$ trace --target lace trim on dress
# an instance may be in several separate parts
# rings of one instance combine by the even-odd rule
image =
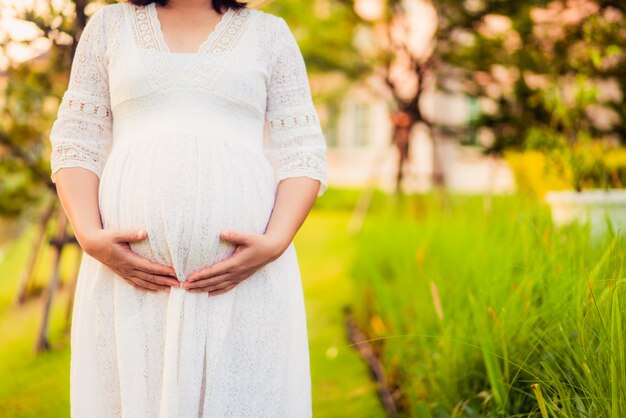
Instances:
[[[274,168],[277,181],[290,177],[304,176],[319,180],[321,184],[318,196],[322,195],[327,188],[327,169],[326,154],[327,148],[317,112],[313,102],[305,62],[298,44],[284,18],[279,18],[272,34],[271,69],[267,88],[268,92],[265,118],[268,128],[269,144],[266,148],[266,153]]]
[[[80,167],[88,169],[93,172],[99,177],[101,176],[103,169],[103,165],[100,161],[102,154],[80,143],[66,143],[55,147],[51,153],[51,167],[53,174],[61,168],[68,167]]]
[[[159,20],[156,14],[155,3],[151,3],[145,6],[131,4],[138,42],[143,49],[157,52],[161,55],[158,60],[153,57],[147,56],[148,61],[154,64],[151,68],[160,84],[166,85],[169,80],[174,79],[191,84],[200,81],[201,87],[210,87],[211,82],[216,79],[219,72],[216,67],[216,63],[205,58],[209,55],[217,55],[224,56],[233,49],[242,32],[251,10],[245,8],[239,9],[228,9],[212,31],[203,42],[196,53],[192,56],[188,66],[181,71],[171,61],[169,54],[169,49],[164,39]]]
[[[92,115],[104,119],[111,117],[111,111],[109,106],[104,104],[100,104],[78,98],[68,98],[65,103],[65,107],[70,110],[79,114],[91,116]]]
[[[216,34],[219,35],[214,43],[211,44],[207,52],[210,53],[222,53],[231,49],[242,32],[243,25],[250,13],[249,9],[244,8],[235,10],[233,18],[227,22],[227,26],[224,31],[218,33],[219,26],[226,22],[220,21],[216,29]]]
[[[318,180],[320,181],[320,188],[317,195],[318,197],[323,195],[327,189],[327,155],[326,146],[320,144],[320,137],[324,138],[322,134],[309,134],[311,135],[301,136],[295,138],[291,138],[288,144],[284,143],[275,145],[276,149],[272,150],[268,154],[274,162],[276,173],[275,175],[278,182],[285,178],[303,176]]]
[[[58,110],[57,118],[52,125],[49,136],[52,147],[50,160],[51,166],[51,180],[55,183],[55,172],[64,167],[83,167],[93,172],[100,177],[112,145],[112,114],[109,95],[108,76],[106,65],[106,34],[104,18],[105,9],[101,8],[94,13],[88,21],[79,38],[72,64],[68,87],[61,100]]]
[[[231,18],[226,22],[219,22],[225,24],[222,31],[216,32],[216,36],[210,44],[204,54],[204,58],[194,57],[200,59],[196,74],[200,82],[200,87],[207,90],[211,90],[214,85],[222,76],[228,58],[234,49],[238,41],[244,33],[252,18],[252,11],[246,8],[242,8],[234,11]],[[219,61],[208,59],[206,57],[212,55],[218,56]]]
[[[269,127],[274,130],[278,130],[291,129],[298,126],[308,126],[313,125],[319,123],[319,121],[316,114],[297,114],[293,115],[288,115],[275,117],[268,120]]]
[[[147,6],[140,6],[132,4],[135,20],[139,34],[139,41],[143,47],[157,51],[159,50],[159,48],[156,36],[156,31],[149,17]]]

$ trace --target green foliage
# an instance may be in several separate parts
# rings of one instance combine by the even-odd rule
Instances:
[[[50,169],[49,158],[50,154],[49,135],[51,125],[56,116],[61,97],[67,85],[73,50],[73,44],[57,44],[62,36],[51,36],[51,47],[45,54],[29,61],[11,64],[3,75],[8,82],[2,85],[0,101],[3,105],[0,109],[0,216],[14,217],[27,212],[41,203],[41,197],[54,189],[49,177]],[[50,15],[40,14],[42,10],[32,11],[21,18],[35,24],[44,35],[56,31],[63,31],[65,35],[74,36],[68,28],[73,28],[74,19],[63,14],[50,5]],[[5,42],[23,43],[26,48],[31,41],[18,41],[7,38]]]
[[[359,20],[348,3],[335,1],[305,2],[298,0],[285,0],[278,2],[272,2],[264,9],[285,19],[294,32],[306,61],[308,70],[312,73],[329,72],[338,71],[353,80],[358,79],[370,70],[370,64],[352,47],[353,31]]]
[[[551,223],[548,209],[520,196],[496,197],[489,205],[480,197],[454,197],[450,211],[443,211],[432,197],[414,197],[405,205],[390,205],[389,210],[370,215],[360,238],[359,252],[353,265],[352,274],[360,293],[355,300],[359,322],[376,345],[393,384],[400,387],[402,395],[400,402],[406,416],[423,416],[424,404],[434,417],[564,416],[569,417],[624,416],[626,412],[626,378],[623,359],[626,348],[623,338],[626,313],[622,307],[626,296],[624,275],[626,271],[624,238],[614,235],[596,243],[589,241],[587,228],[576,225],[558,231]]]
[[[553,86],[543,92],[544,102],[551,115],[550,125],[546,126],[529,127],[524,145],[525,149],[541,151],[546,154],[549,168],[569,180],[571,187],[579,191],[585,188],[603,188],[622,187],[625,183],[626,161],[616,164],[618,160],[610,157],[616,153],[623,153],[623,149],[615,141],[594,139],[588,126],[584,125],[585,115],[585,109],[597,102],[598,90],[585,76],[577,75],[573,95],[573,104],[566,105],[563,93]]]
[[[442,61],[454,69],[453,73],[444,69],[438,73],[438,85],[446,90],[452,73],[458,80],[459,70],[464,84],[451,88],[489,100],[492,109],[482,115],[477,124],[493,131],[496,141],[487,151],[500,152],[506,149],[525,149],[529,142],[549,148],[555,142],[572,147],[581,137],[596,140],[610,139],[623,144],[626,138],[626,108],[623,97],[626,93],[626,79],[622,76],[626,71],[626,34],[623,30],[626,19],[626,8],[622,3],[593,0],[579,4],[565,1],[508,1],[490,0],[460,3],[453,0],[434,1],[440,17],[440,27],[437,38]],[[594,181],[593,187],[613,186],[595,175],[588,178],[574,177],[572,187],[581,188],[581,183]],[[561,161],[571,165],[573,172],[579,169],[577,158],[562,157]],[[495,20],[508,27],[498,30],[488,24]],[[598,122],[597,114],[600,109],[605,122]],[[600,86],[604,89],[604,95],[599,94]]]
[[[541,132],[537,130],[530,130],[528,148],[542,151],[546,154],[549,165],[549,169],[560,173],[564,178],[568,178],[573,188],[580,191],[585,188],[601,188],[622,187],[625,182],[626,161],[618,161],[612,153],[619,153],[623,155],[624,151],[613,145],[593,140],[581,133],[574,144],[569,145],[563,136],[550,132]],[[618,164],[611,164],[612,160]]]

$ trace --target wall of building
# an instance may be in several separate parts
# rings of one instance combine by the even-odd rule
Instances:
[[[328,141],[329,181],[331,185],[354,187],[374,185],[385,190],[392,190],[395,184],[398,154],[395,148],[390,144],[391,126],[388,114],[388,104],[356,86],[344,99],[339,106],[339,114],[333,126],[324,126]],[[514,191],[515,185],[511,171],[504,160],[483,156],[479,146],[464,146],[460,144],[465,138],[440,139],[440,152],[448,186],[452,191],[466,193],[482,193],[486,192],[503,193]],[[415,127],[411,134],[410,163],[405,174],[404,188],[408,191],[426,191],[431,188],[432,164],[432,143],[428,130],[421,127]],[[466,123],[472,111],[472,105],[464,96],[452,96],[432,92],[424,96],[423,110],[435,121],[453,126],[460,126]]]

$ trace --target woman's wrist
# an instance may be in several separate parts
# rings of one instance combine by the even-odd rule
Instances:
[[[278,257],[288,248],[292,241],[293,237],[285,233],[280,231],[268,230],[264,234],[271,242],[274,249],[275,257]]]
[[[76,230],[75,232],[75,236],[80,246],[84,252],[91,255],[91,252],[95,246],[97,239],[97,235],[104,229],[96,227],[90,227],[92,228]]]

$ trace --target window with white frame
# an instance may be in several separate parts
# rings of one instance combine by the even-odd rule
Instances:
[[[354,126],[353,135],[353,143],[355,147],[362,147],[370,145],[373,125],[372,124],[372,113],[370,104],[365,102],[355,102],[353,110],[353,122]]]

